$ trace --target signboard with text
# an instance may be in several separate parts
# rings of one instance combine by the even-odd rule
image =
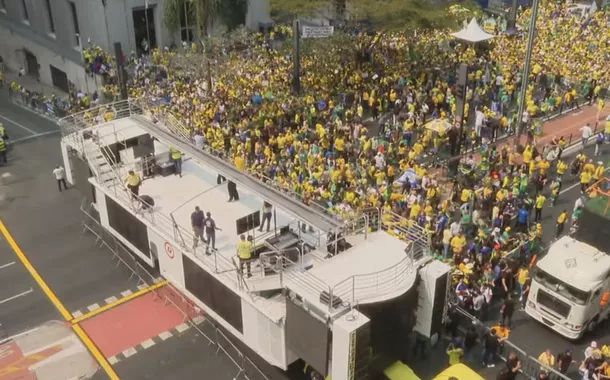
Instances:
[[[302,26],[302,38],[325,38],[333,35],[334,31],[334,27],[332,26],[312,27],[314,26]]]

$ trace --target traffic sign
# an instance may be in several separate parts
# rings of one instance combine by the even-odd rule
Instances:
[[[165,242],[165,251],[167,255],[170,259],[173,259],[175,255],[175,253],[173,247],[167,242]]]
[[[328,37],[334,33],[334,27],[332,26],[315,27],[309,26],[302,26],[302,38],[324,38]]]

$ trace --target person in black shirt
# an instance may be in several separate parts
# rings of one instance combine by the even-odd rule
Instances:
[[[559,370],[562,374],[566,374],[568,371],[571,364],[576,362],[573,359],[572,353],[572,349],[568,348],[557,356],[557,361]]]
[[[191,224],[193,231],[194,235],[193,240],[193,247],[194,249],[197,245],[200,238],[202,242],[206,241],[203,235],[204,227],[204,218],[205,220],[204,211],[200,210],[199,206],[195,206],[195,210],[191,215]]]
[[[203,223],[205,227],[205,231],[207,239],[206,242],[209,248],[211,244],[211,249],[215,250],[215,231],[218,230],[222,230],[216,226],[215,222],[211,217],[211,213],[207,211],[206,216],[207,216]],[[206,249],[206,254],[209,254],[208,249]]]
[[[504,376],[503,380],[515,380],[519,371],[521,367],[521,363],[516,354],[515,353],[511,353],[507,359],[506,362],[506,368],[508,369],[508,373]]]
[[[508,292],[506,297],[501,308],[502,320],[502,324],[506,324],[506,326],[510,328],[511,327],[512,319],[515,309],[515,302],[512,298],[512,296],[510,292]]]
[[[229,180],[227,184],[228,191],[229,195],[229,199],[228,202],[237,201],[239,201],[239,195],[237,190],[237,186],[235,182]]]
[[[482,362],[484,366],[490,367],[490,368],[495,366],[494,362],[496,353],[499,346],[499,339],[496,334],[496,330],[492,328],[490,331],[490,333],[485,336],[484,347],[483,358]]]

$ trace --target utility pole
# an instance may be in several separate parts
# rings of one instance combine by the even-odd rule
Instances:
[[[125,100],[128,99],[127,82],[127,77],[124,65],[122,47],[120,42],[115,42],[114,46],[115,50],[115,54],[117,65],[117,74],[118,78],[121,97],[121,100]]]
[[[456,95],[456,114],[454,120],[454,124],[453,128],[457,130],[458,135],[455,143],[451,147],[450,157],[448,167],[450,176],[456,176],[458,170],[460,150],[463,142],[465,110],[467,85],[468,71],[468,65],[464,63],[461,63],[458,69],[458,73],[455,97]]]
[[[536,24],[539,4],[540,0],[534,0],[532,11],[532,17],[530,23],[526,56],[525,65],[523,70],[521,91],[519,99],[517,118],[517,142],[523,131],[522,120],[525,106],[525,102],[527,91],[529,84],[529,75],[531,63],[531,58],[535,40],[536,32]]]
[[[511,30],[516,31],[516,19],[518,4],[518,0],[512,0],[512,2],[507,22],[507,30]]]
[[[300,79],[300,24],[298,19],[293,21],[293,36],[294,40],[293,43],[293,76],[292,80],[293,90],[296,94],[300,93],[301,88]]]

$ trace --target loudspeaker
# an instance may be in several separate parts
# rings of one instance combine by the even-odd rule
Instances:
[[[320,293],[320,297],[319,300],[322,304],[327,305],[329,305],[330,301],[330,296],[328,292],[324,291]],[[342,301],[339,297],[333,296],[332,303],[331,307],[334,308],[341,306],[342,302]]]
[[[428,338],[430,338],[442,332],[444,315],[446,315],[446,304],[451,268],[446,264],[436,260],[427,264],[419,270],[420,280],[418,288],[418,306],[416,320],[415,331]]]

